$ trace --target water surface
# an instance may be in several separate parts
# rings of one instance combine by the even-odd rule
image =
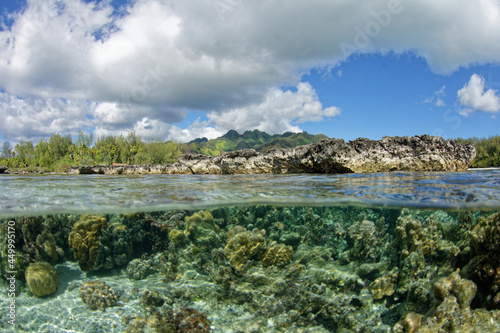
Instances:
[[[121,175],[0,175],[0,217],[54,213],[123,212],[175,209],[187,209],[233,205],[255,204],[331,206],[349,204],[371,206],[455,209],[484,208],[500,207],[500,170],[475,170],[461,173],[405,173],[401,172],[368,174],[320,175]]]

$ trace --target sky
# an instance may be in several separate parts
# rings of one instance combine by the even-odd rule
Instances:
[[[214,0],[183,1],[179,0],[3,0],[0,5],[0,141],[16,142],[30,140],[35,143],[56,133],[75,136],[82,130],[95,136],[126,134],[133,131],[144,139],[187,141],[200,137],[215,138],[232,129],[241,132],[257,129],[272,134],[303,131],[351,140],[360,137],[380,139],[384,136],[438,135],[447,138],[500,135],[500,0],[494,0]]]

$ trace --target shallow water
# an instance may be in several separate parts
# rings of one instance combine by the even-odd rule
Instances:
[[[62,213],[82,213],[98,211],[102,213],[164,210],[171,209],[190,209],[234,205],[257,204],[333,206],[338,205],[354,205],[452,209],[485,208],[498,208],[500,204],[500,170],[478,170],[460,173],[404,173],[400,172],[371,174],[317,175],[140,175],[129,176],[91,175],[0,175],[0,217]]]
[[[395,173],[336,175],[282,175],[192,176],[151,175],[143,176],[62,175],[0,175],[0,235],[0,267],[5,277],[16,275],[15,283],[2,279],[4,292],[0,294],[0,330],[15,332],[227,332],[388,332],[442,332],[465,331],[500,332],[500,243],[500,170],[479,170],[460,173]],[[34,296],[41,290],[27,284],[26,268],[39,262],[48,262],[57,271],[58,281],[54,292],[46,296]],[[15,320],[9,317],[11,300],[15,303]],[[16,260],[9,262],[9,237]],[[50,289],[51,279],[45,276],[41,287]],[[15,297],[8,292],[10,286],[15,286]]]

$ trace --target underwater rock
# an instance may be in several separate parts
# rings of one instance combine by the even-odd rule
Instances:
[[[326,265],[328,261],[332,260],[332,252],[329,247],[317,246],[312,246],[302,243],[297,249],[294,254],[293,258],[295,262],[300,263],[304,265],[311,265],[319,267],[322,267]]]
[[[71,231],[69,237],[69,244],[73,249],[75,258],[78,262],[81,269],[85,271],[93,269],[99,250],[99,240],[98,238],[101,232],[107,225],[107,221],[105,217],[101,215],[82,215]]]
[[[375,223],[367,220],[363,220],[350,226],[348,229],[348,240],[351,245],[349,252],[350,257],[355,260],[361,260],[364,262],[378,262],[379,260],[387,237],[378,232]]]
[[[263,266],[267,267],[272,265],[275,266],[281,266],[285,265],[289,262],[292,257],[293,253],[293,248],[284,244],[277,244],[276,242],[272,242],[268,247],[263,257],[262,262]]]
[[[135,317],[128,325],[126,333],[141,333],[146,332],[169,333],[176,333],[177,331],[172,308],[164,305],[160,309],[152,308],[148,308],[148,314],[146,317],[140,316]]]
[[[326,139],[319,142],[289,149],[272,149],[263,154],[251,149],[245,149],[229,152],[224,152],[215,157],[211,157],[198,154],[188,154],[180,156],[178,163],[168,165],[86,166],[73,167],[69,168],[69,173],[86,174],[98,173],[103,174],[142,174],[146,173],[157,174],[274,174],[297,173],[361,173],[403,171],[465,171],[476,154],[475,145],[465,145],[453,140],[446,140],[436,136],[423,135],[411,137],[385,137],[378,141],[361,138],[348,142],[341,139]]]
[[[228,232],[228,240],[225,249],[226,256],[232,266],[238,270],[242,270],[249,260],[253,259],[256,260],[261,260],[261,258],[266,249],[264,245],[265,241],[264,234],[265,236],[265,230],[260,230],[256,228],[251,232],[245,228],[240,226],[236,226]]]
[[[165,302],[165,300],[162,296],[159,291],[155,290],[151,290],[145,289],[141,294],[141,303],[145,306],[149,306],[158,307],[162,306]]]
[[[30,291],[35,295],[40,297],[52,294],[55,292],[59,283],[57,272],[55,270],[49,263],[42,262],[38,263],[34,263],[30,264],[26,270],[25,274],[26,282],[28,286]]]
[[[108,307],[116,306],[118,298],[114,290],[105,283],[103,281],[95,280],[83,284],[79,291],[80,298],[93,310],[99,309],[104,311]]]
[[[178,333],[206,333],[210,332],[210,326],[206,314],[203,313],[195,309],[189,308],[182,308],[175,312],[174,318],[177,330]]]

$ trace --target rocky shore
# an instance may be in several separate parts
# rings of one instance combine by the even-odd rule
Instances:
[[[265,153],[260,153],[254,150],[246,149],[223,153],[214,157],[196,154],[187,154],[180,157],[178,162],[174,164],[158,165],[130,165],[108,166],[103,165],[71,167],[68,173],[79,174],[270,174],[315,173],[333,174],[340,173],[363,173],[401,171],[417,172],[422,171],[465,171],[476,155],[476,148],[472,145],[464,145],[452,140],[448,140],[435,136],[423,135],[411,137],[385,137],[380,140],[372,140],[361,138],[348,142],[341,139],[326,139],[316,143],[289,149],[273,149]]]

